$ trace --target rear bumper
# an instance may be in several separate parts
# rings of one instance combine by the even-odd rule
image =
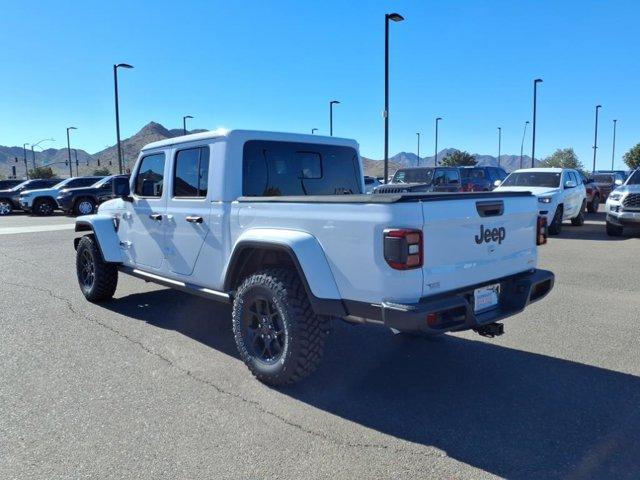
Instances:
[[[402,331],[418,331],[430,334],[439,334],[447,332],[473,329],[509,317],[522,311],[528,305],[543,298],[550,292],[554,284],[554,273],[544,270],[534,270],[529,272],[491,281],[487,283],[470,286],[458,291],[450,292],[436,296],[423,298],[420,302],[413,304],[399,304],[384,302],[379,305],[363,305],[359,307],[350,302],[346,302],[347,309],[352,316],[361,316],[379,324]],[[500,283],[500,292],[498,305],[490,310],[478,313],[474,313],[474,290],[479,287]],[[427,316],[431,317],[431,322],[427,322]]]

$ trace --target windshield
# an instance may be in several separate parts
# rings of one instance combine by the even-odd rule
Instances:
[[[28,184],[29,181],[28,180],[16,185],[10,189],[8,190],[13,191],[19,190],[22,187]]]
[[[537,187],[541,187],[556,188],[560,186],[561,172],[529,172],[523,171],[521,172],[515,172],[509,175],[504,181],[501,186],[514,186]]]
[[[92,188],[98,188],[102,187],[102,186],[113,178],[112,176],[109,176],[102,178],[95,183],[89,186]]]
[[[394,176],[391,183],[431,183],[433,175],[433,168],[421,168],[419,169],[402,169],[397,171]]]
[[[49,188],[56,189],[60,189],[65,185],[71,180],[71,178],[67,178]]]
[[[626,185],[640,185],[640,169],[634,171],[628,179],[626,183]]]
[[[599,174],[598,174],[593,177],[596,183],[598,183],[609,184],[614,183],[614,179],[613,175]]]

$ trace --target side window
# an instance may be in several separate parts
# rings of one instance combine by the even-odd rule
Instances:
[[[69,181],[65,186],[65,188],[75,188],[88,186],[93,184],[97,182],[99,180],[96,178],[79,178]]]
[[[176,152],[173,185],[173,197],[179,197],[203,198],[207,196],[208,185],[209,155],[209,147],[199,147],[183,150]]]
[[[444,185],[446,180],[446,178],[445,171],[439,169],[435,171],[433,181],[433,185],[435,186]]]
[[[445,180],[446,184],[454,184],[459,185],[460,183],[460,176],[458,171],[456,170],[447,170],[445,173]]]
[[[141,161],[137,173],[134,193],[143,197],[161,197],[163,188],[164,171],[165,157],[164,153],[159,153],[144,157]]]
[[[111,190],[112,188],[112,180],[107,180],[102,186],[101,188],[104,190]]]

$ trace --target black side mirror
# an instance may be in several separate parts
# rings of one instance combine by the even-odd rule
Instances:
[[[131,199],[130,194],[130,190],[129,179],[124,177],[118,177],[113,179],[112,192],[114,198],[121,198],[126,201],[130,201]]]

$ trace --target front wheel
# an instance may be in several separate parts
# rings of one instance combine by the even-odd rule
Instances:
[[[281,385],[294,383],[309,375],[318,365],[322,357],[326,337],[329,332],[329,319],[314,314],[303,286],[296,272],[286,269],[275,268],[262,271],[247,277],[238,289],[234,300],[232,318],[234,336],[241,358],[255,377],[266,384]]]
[[[0,199],[0,216],[4,216],[8,215],[12,213],[13,209],[12,205],[10,201],[6,199]]]
[[[117,267],[113,264],[104,262],[95,240],[90,234],[81,238],[77,248],[76,257],[76,269],[78,282],[82,292],[87,300],[95,303],[111,299],[115,292],[117,286],[118,274]]]
[[[584,223],[585,218],[584,217],[585,206],[586,200],[581,204],[581,207],[578,215],[570,220],[573,226],[582,226]]]
[[[48,216],[52,215],[56,207],[55,203],[49,199],[42,199],[34,201],[33,209],[33,213],[38,216]]]
[[[557,208],[552,221],[548,228],[548,232],[552,235],[556,235],[560,234],[562,229],[563,209],[562,205],[559,205]]]

